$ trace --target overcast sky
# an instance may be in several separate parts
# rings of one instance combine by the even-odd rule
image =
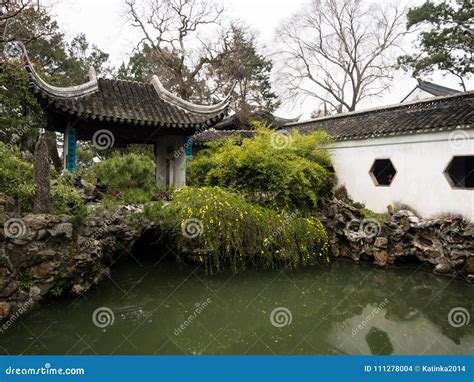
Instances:
[[[126,26],[124,0],[53,0],[55,4],[52,11],[62,30],[69,39],[80,33],[84,33],[88,40],[110,55],[112,62],[117,68],[122,61],[127,60],[140,35],[130,27]],[[299,9],[308,0],[221,0],[231,18],[240,18],[259,32],[261,43],[271,48],[276,27],[287,17]],[[416,81],[408,74],[398,72],[390,92],[386,93],[383,98],[377,98],[363,104],[361,108],[373,107],[390,104],[397,103],[416,86]],[[284,104],[276,114],[285,117],[291,117],[303,114],[304,119],[308,118],[311,111],[317,107],[315,101],[308,100],[305,102],[294,105]],[[426,78],[442,85],[458,89],[460,85],[451,77],[443,77],[439,75]],[[410,0],[411,6],[424,2],[421,0]],[[468,84],[469,89],[474,88],[472,79]],[[409,37],[408,45],[413,41],[413,37]]]

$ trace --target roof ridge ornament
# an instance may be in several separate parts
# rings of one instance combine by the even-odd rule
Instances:
[[[175,95],[166,89],[162,84],[157,75],[153,75],[152,78],[151,83],[160,98],[167,102],[188,112],[205,115],[210,114],[216,114],[225,111],[228,107],[232,98],[232,94],[235,87],[237,83],[235,82],[227,95],[223,100],[216,104],[212,105],[198,105],[185,100]]]
[[[88,73],[89,81],[83,84],[74,86],[64,87],[60,87],[49,84],[39,76],[30,60],[25,45],[21,42],[17,41],[13,43],[19,48],[20,54],[22,54],[26,62],[26,66],[33,84],[40,90],[47,95],[52,97],[65,99],[78,98],[90,95],[94,93],[98,90],[98,82],[95,69],[91,66]]]
[[[97,83],[97,73],[94,67],[90,65],[88,73],[88,77],[89,81],[96,81]]]

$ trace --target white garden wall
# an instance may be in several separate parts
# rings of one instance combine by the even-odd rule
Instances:
[[[344,185],[353,200],[364,203],[368,209],[378,212],[387,212],[387,206],[396,202],[409,205],[424,217],[434,217],[448,213],[462,214],[470,220],[474,222],[474,190],[458,189],[453,189],[443,173],[454,155],[474,155],[474,129],[450,132],[428,133],[350,141],[337,142],[331,146],[331,150],[334,167],[340,185]],[[389,187],[376,187],[369,173],[375,159],[384,159],[389,157],[398,172]]]

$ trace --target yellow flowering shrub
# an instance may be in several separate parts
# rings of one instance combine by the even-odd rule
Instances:
[[[279,212],[248,202],[240,196],[219,187],[188,187],[176,192],[173,201],[167,205],[157,204],[148,204],[145,209],[145,215],[162,227],[164,238],[168,244],[173,243],[177,253],[187,256],[191,255],[204,263],[210,273],[219,270],[225,265],[230,265],[234,273],[249,263],[269,267],[283,264],[294,267],[327,260],[328,239],[325,229],[317,219],[310,217],[304,218],[295,213]]]

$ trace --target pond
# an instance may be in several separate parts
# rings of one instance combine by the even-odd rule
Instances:
[[[294,354],[472,354],[474,347],[473,325],[467,322],[472,309],[472,287],[465,281],[437,276],[417,264],[411,264],[392,269],[381,269],[340,260],[326,266],[317,266],[293,270],[265,270],[247,269],[235,275],[228,272],[208,276],[201,267],[187,267],[164,261],[148,262],[124,262],[113,267],[111,277],[80,298],[63,298],[48,301],[36,310],[22,317],[0,335],[0,352],[7,354]]]

